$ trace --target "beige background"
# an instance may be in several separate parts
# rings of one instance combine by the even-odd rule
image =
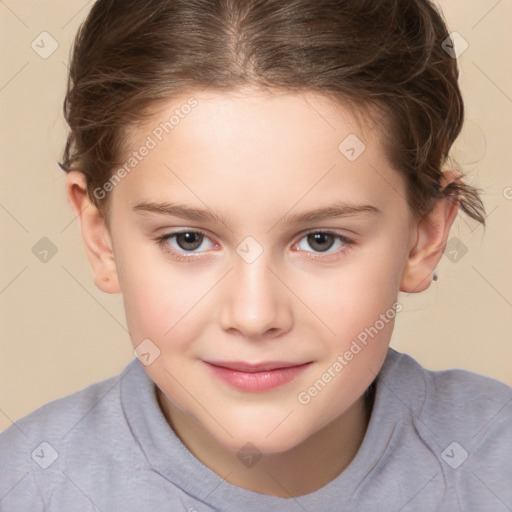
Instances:
[[[118,373],[133,356],[120,296],[106,295],[95,288],[76,222],[64,194],[64,174],[57,165],[66,137],[62,113],[69,49],[74,34],[93,3],[74,0],[8,0],[0,2],[1,66],[0,74],[1,152],[0,224],[2,250],[0,264],[0,430],[47,402]],[[399,315],[391,346],[414,356],[421,364],[432,369],[459,367],[490,376],[512,385],[512,271],[512,179],[511,166],[512,74],[510,64],[512,4],[509,0],[443,0],[441,4],[451,30],[460,33],[470,46],[458,59],[462,68],[461,82],[467,110],[467,125],[454,153],[473,183],[485,190],[484,201],[488,211],[488,229],[483,229],[459,215],[451,234],[458,251],[446,253],[438,269],[440,280],[424,293],[399,297],[405,308]],[[43,236],[51,240],[58,252],[43,263],[31,250]],[[32,41],[40,53],[51,51],[51,40],[41,32],[48,32],[59,47],[45,59],[31,48]]]

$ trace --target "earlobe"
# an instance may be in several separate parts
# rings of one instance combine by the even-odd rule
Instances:
[[[78,220],[87,255],[94,272],[94,282],[99,289],[107,293],[115,294],[121,292],[119,284],[113,249],[111,236],[105,220],[97,208],[91,201],[88,195],[85,175],[77,170],[71,170],[66,177],[66,193],[72,208]]]
[[[409,293],[415,293],[423,291],[429,287],[434,278],[434,272],[444,252],[451,227],[458,212],[459,204],[458,197],[444,197],[436,201],[431,211],[421,217],[416,223],[415,238],[403,271],[400,290]],[[450,182],[458,180],[461,176],[457,171],[445,171],[441,184],[444,188]]]

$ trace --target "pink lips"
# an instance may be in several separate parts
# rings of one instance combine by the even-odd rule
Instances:
[[[232,361],[204,361],[214,376],[231,386],[240,390],[254,392],[270,390],[293,380],[304,371],[310,363],[295,363],[279,361],[272,361],[254,364]]]

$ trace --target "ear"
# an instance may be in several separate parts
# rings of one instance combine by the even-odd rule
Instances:
[[[78,219],[88,258],[93,269],[94,275],[94,282],[99,289],[107,293],[115,294],[121,292],[115,262],[111,237],[105,220],[88,196],[85,175],[77,170],[72,170],[67,173],[66,180],[66,191],[68,199],[74,212]]]
[[[416,228],[412,233],[416,235],[414,244],[411,249],[403,271],[400,291],[415,293],[423,291],[429,287],[433,278],[433,273],[444,252],[450,230],[459,208],[459,197],[452,196],[441,198],[436,201],[432,210],[420,218],[417,222]],[[454,181],[459,181],[462,175],[458,171],[448,170],[443,173],[441,184],[442,188]]]

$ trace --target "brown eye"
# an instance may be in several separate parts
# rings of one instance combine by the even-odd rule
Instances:
[[[308,232],[304,234],[297,245],[298,251],[305,253],[309,257],[314,259],[337,258],[346,253],[354,246],[354,241],[338,233],[329,231],[317,231]]]
[[[179,259],[181,255],[185,258],[198,257],[209,250],[215,245],[206,234],[198,231],[186,231],[184,230],[166,234],[156,240],[158,244],[163,250]]]
[[[310,247],[316,251],[324,252],[330,249],[333,245],[335,241],[335,237],[328,233],[317,232],[315,233],[311,233],[307,235],[307,240]]]
[[[179,247],[180,248],[186,251],[194,250],[200,247],[202,243],[204,237],[202,234],[195,232],[183,232],[172,235],[176,238],[176,242]]]

